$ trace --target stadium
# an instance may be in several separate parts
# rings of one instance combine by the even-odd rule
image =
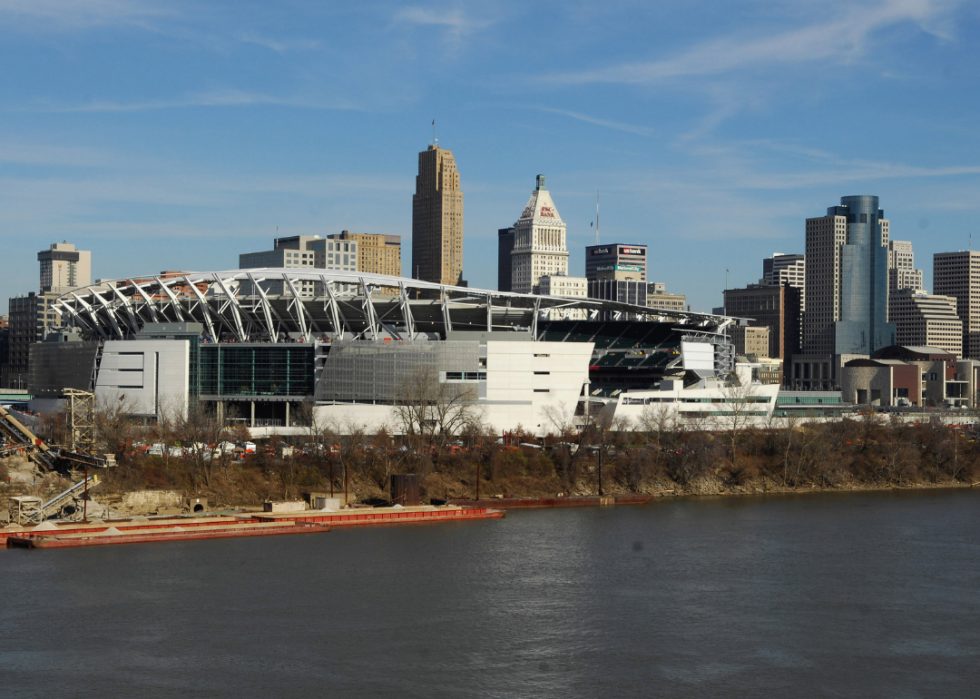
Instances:
[[[406,400],[406,387],[421,376],[444,392],[479,409],[483,422],[499,431],[521,426],[539,434],[552,430],[558,414],[573,422],[603,409],[610,415],[628,405],[646,405],[658,391],[715,390],[735,369],[734,354],[725,330],[735,319],[715,315],[661,310],[607,300],[556,297],[449,286],[412,279],[333,270],[272,268],[158,275],[105,282],[70,291],[55,302],[65,326],[73,329],[32,348],[32,382],[37,396],[52,395],[65,387],[93,390],[100,400],[126,401],[133,414],[152,422],[171,410],[185,413],[193,405],[247,422],[254,429],[296,430],[299,411],[372,429],[404,430],[393,407]]]

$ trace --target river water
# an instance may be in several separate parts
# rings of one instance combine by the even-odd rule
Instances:
[[[338,530],[326,534],[42,551],[0,550],[0,697],[236,697],[980,697],[980,492],[931,492],[668,500],[641,507],[517,511],[498,521]]]

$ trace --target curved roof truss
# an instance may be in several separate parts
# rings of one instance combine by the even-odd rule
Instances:
[[[567,318],[596,319],[601,314],[623,320],[668,322],[693,330],[719,331],[734,320],[723,316],[662,310],[605,300],[543,296],[443,285],[414,279],[336,270],[263,268],[123,279],[76,289],[60,297],[55,304],[67,323],[78,327],[92,339],[125,339],[133,337],[145,323],[196,322],[203,324],[205,335],[213,341],[264,342],[291,342],[343,336],[358,339],[414,339],[417,333],[433,333],[444,339],[450,330],[526,330],[537,334],[537,322]]]

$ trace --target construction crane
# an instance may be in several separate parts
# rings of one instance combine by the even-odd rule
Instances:
[[[57,454],[42,440],[4,408],[0,405],[0,430],[12,441],[28,448],[28,457],[46,471],[51,471],[55,469],[55,459]]]

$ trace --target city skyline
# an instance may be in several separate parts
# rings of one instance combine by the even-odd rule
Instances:
[[[216,2],[190,6],[48,0],[23,7],[1,6],[4,57],[22,68],[3,77],[0,229],[6,254],[0,262],[0,297],[33,290],[35,252],[63,239],[93,253],[93,277],[112,278],[172,269],[235,269],[237,252],[264,247],[273,236],[328,235],[344,229],[410,238],[414,161],[431,137],[432,118],[441,145],[452,150],[465,177],[467,197],[463,275],[474,287],[495,288],[495,268],[482,262],[495,254],[498,231],[525,200],[527,178],[546,171],[568,226],[569,274],[584,275],[584,246],[592,243],[596,190],[601,191],[603,241],[628,241],[652,247],[649,276],[688,296],[692,309],[706,311],[719,304],[727,268],[733,288],[758,280],[758,260],[776,251],[803,253],[805,218],[842,195],[875,194],[884,202],[896,239],[911,241],[924,261],[935,253],[965,249],[976,220],[980,146],[971,126],[977,100],[976,13],[967,3],[812,3],[799,7],[754,3],[705,12],[707,5],[658,8],[613,3],[600,9],[548,7],[553,28],[569,41],[533,61],[501,51],[502,42],[532,40],[528,9],[506,3],[483,8],[371,6],[338,14],[300,3],[288,18],[246,3],[238,13]],[[931,266],[924,263],[926,289],[932,289]]]

